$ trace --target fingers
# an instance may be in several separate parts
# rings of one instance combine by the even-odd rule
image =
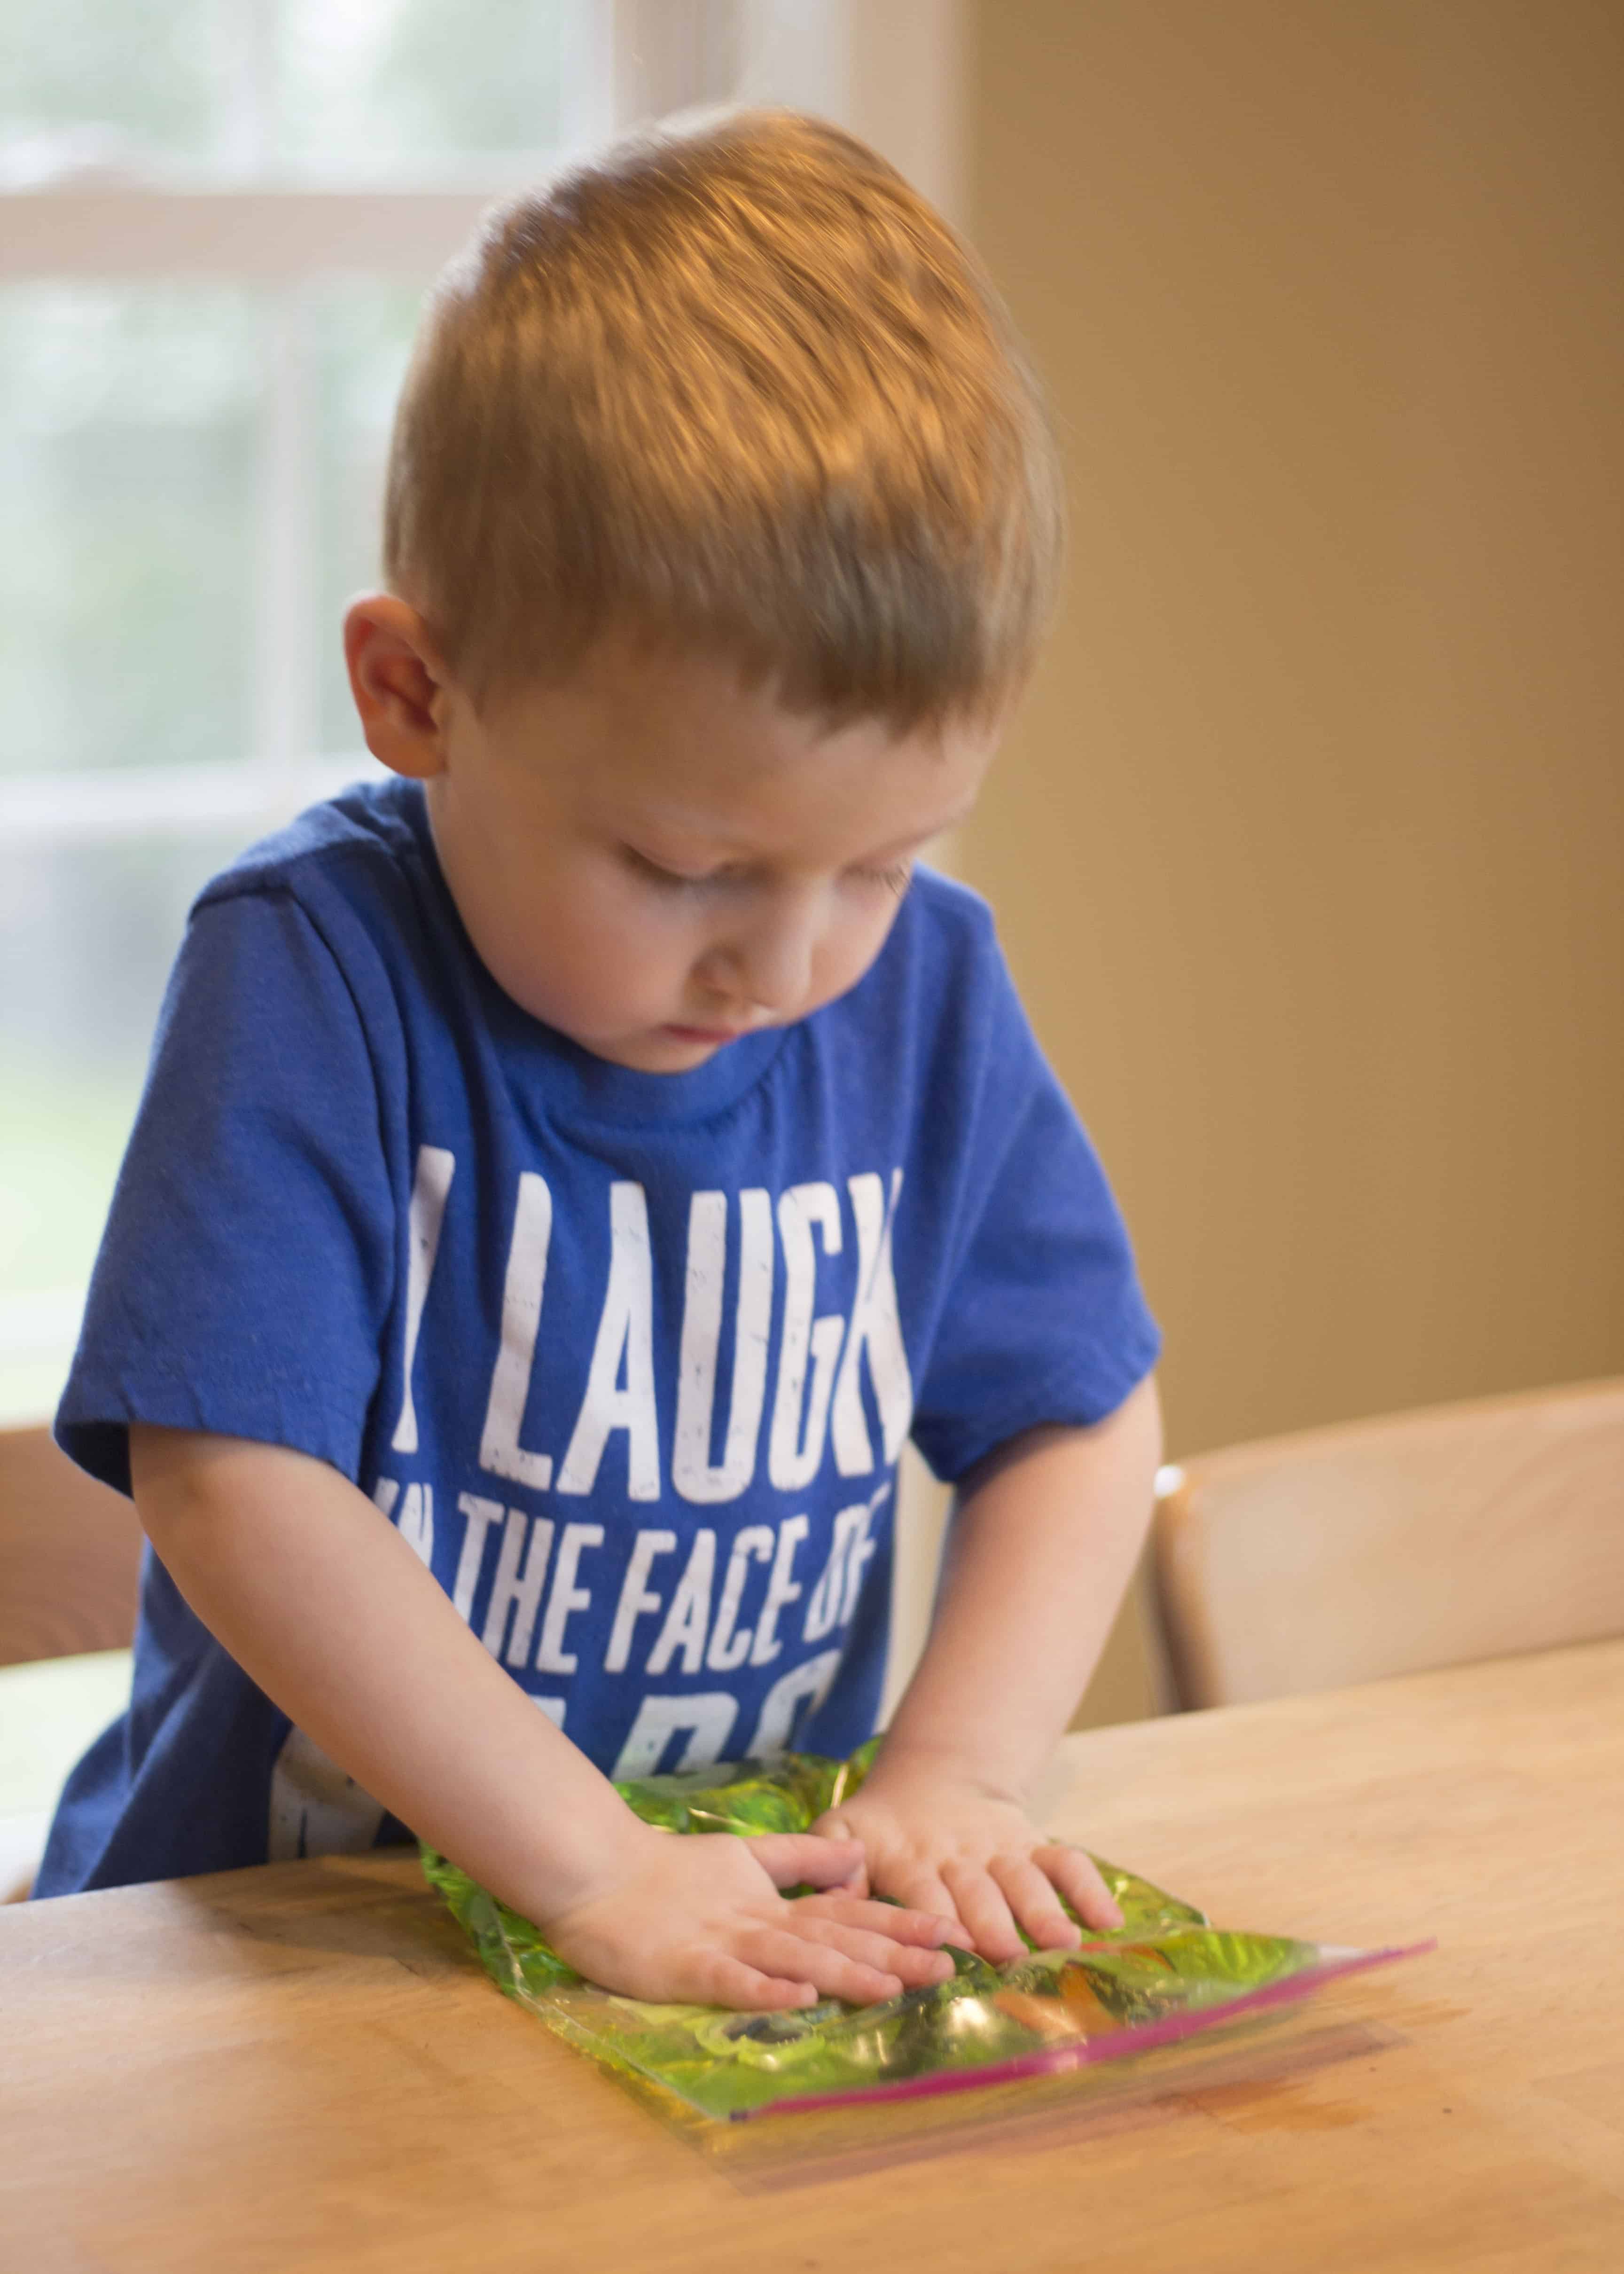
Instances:
[[[882,1875],[880,1891],[907,1909],[897,1911],[900,1917],[914,1916],[940,1917],[946,1928],[945,1939],[962,1948],[968,1927],[958,1911],[954,1898],[939,1872],[933,1867],[921,1865]]]
[[[854,1838],[847,1821],[842,1815],[827,1813],[816,1821],[812,1828],[813,1835],[827,1842],[838,1846],[853,1846],[859,1850],[860,1864],[847,1882],[853,1893],[866,1897],[872,1891],[866,1849],[861,1841]]]
[[[804,1979],[792,1979],[762,1970],[739,1958],[718,1952],[706,1952],[695,1968],[693,1978],[684,1990],[696,2002],[728,2006],[742,2010],[768,2011],[787,2010],[816,2003],[819,1993],[812,1983]]]
[[[914,1988],[948,1979],[954,1970],[951,1958],[936,1946],[938,1934],[929,1947],[914,1946],[891,1937],[883,1924],[866,1931],[845,1916],[814,1911],[815,1897],[793,1906],[791,1931],[837,1951],[878,1972],[896,1976],[906,1987]],[[879,1905],[864,1906],[862,1909],[878,1912],[882,1922],[898,1915]]]
[[[834,1840],[811,1833],[756,1835],[746,1842],[750,1855],[780,1890],[801,1883],[821,1888],[845,1887],[864,1875],[864,1854],[861,1843],[851,1839]]]
[[[1024,1952],[1023,1932],[1040,1948],[1073,1948],[1082,1937],[1057,1899],[1063,1895],[1073,1906],[1085,1930],[1101,1934],[1120,1929],[1123,1916],[1090,1857],[1080,1849],[1049,1842],[1027,1853],[997,1853],[983,1864],[952,1858],[936,1868],[921,1863],[898,1870],[880,1861],[873,1875],[873,1885],[901,1908],[865,1904],[870,1876],[860,1868],[864,1851],[858,1843],[833,1835],[846,1821],[837,1815],[822,1820],[825,1829],[810,1835],[781,1835],[748,1843],[780,1887],[803,1882],[833,1891],[816,1900],[826,1908],[847,1896],[838,1915],[844,1920],[900,1943],[932,1948],[944,1941],[968,1943],[993,1963],[1008,1963]],[[893,1953],[883,1962],[894,1969],[900,1962]]]
[[[1004,1897],[1016,1923],[1040,1949],[1073,1948],[1082,1939],[1079,1929],[1063,1910],[1053,1882],[1033,1857],[998,1856],[991,1858],[988,1869]]]
[[[895,1942],[936,1949],[959,1931],[959,1924],[950,1907],[937,1911],[924,1911],[850,1895],[842,1890],[801,1899],[798,1912],[831,1916],[849,1926],[877,1933]]]
[[[782,1924],[746,1925],[733,1935],[728,1950],[705,1949],[693,1953],[689,1963],[665,1979],[660,1994],[665,2000],[682,1996],[755,2010],[788,2009],[831,1996],[859,2006],[879,2003],[951,1976],[953,1963],[945,1952],[911,1948],[891,1943],[885,1937],[849,1929],[825,1916],[809,1916],[797,1904]]]
[[[769,1974],[786,1980],[809,1980],[820,1993],[860,2005],[877,2003],[899,1996],[906,1986],[898,1972],[868,1962],[841,1948],[813,1939],[811,1935],[786,1928],[763,1928],[750,1935],[742,1945],[751,1963]],[[908,1954],[911,1962],[919,1962],[920,1954]]]
[[[1053,1884],[1071,1901],[1086,1926],[1098,1933],[1112,1932],[1123,1926],[1123,1915],[1090,1857],[1081,1849],[1050,1844],[1034,1850],[1034,1860]]]
[[[1006,1964],[1023,1954],[1025,1946],[1015,1925],[1009,1902],[986,1867],[954,1860],[944,1864],[942,1876],[964,1924],[973,1938],[975,1949],[993,1964]]]
[[[847,1930],[827,1919],[801,1918],[799,1906],[787,1906],[785,1923],[735,1919],[708,1940],[640,1952],[630,1962],[606,1951],[600,1960],[589,1949],[576,1951],[590,1979],[604,1980],[624,1994],[660,2003],[694,2001],[756,2011],[790,2010],[833,1997],[861,2007],[882,2002],[951,1974],[952,1962],[946,1954],[893,1945],[882,1937]]]
[[[1109,1932],[1122,1925],[1122,1915],[1090,1859],[1079,1850],[1049,1844],[1027,1856],[996,1854],[984,1867],[963,1863],[944,1864],[942,1875],[979,1953],[994,1964],[1007,1964],[1023,1954],[1023,1932],[1038,1948],[1075,1948],[1083,1937],[1058,1902],[1057,1893],[1070,1899],[1086,1927],[1097,1932]]]

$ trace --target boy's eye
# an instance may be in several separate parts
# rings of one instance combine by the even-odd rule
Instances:
[[[711,881],[708,875],[692,875],[664,867],[634,847],[628,846],[622,848],[627,864],[640,875],[658,884],[672,889],[693,888]]]
[[[621,847],[625,862],[636,874],[658,885],[673,891],[691,890],[744,884],[749,880],[746,872],[726,867],[701,873],[685,872],[665,866],[630,845]],[[911,879],[913,862],[904,862],[879,867],[854,867],[847,874],[860,885],[881,886],[900,896]]]
[[[862,882],[882,885],[900,896],[911,880],[912,862],[904,862],[880,868],[855,870],[853,873]]]

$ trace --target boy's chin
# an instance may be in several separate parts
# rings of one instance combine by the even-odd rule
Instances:
[[[707,1062],[737,1037],[699,1033],[677,1027],[661,1027],[630,1036],[591,1041],[583,1044],[597,1056],[629,1070],[655,1073],[690,1072]]]

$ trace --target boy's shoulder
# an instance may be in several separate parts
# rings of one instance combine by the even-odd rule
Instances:
[[[916,865],[906,907],[912,906],[928,926],[943,937],[962,941],[967,945],[984,946],[993,936],[994,920],[990,907],[984,898],[966,884],[922,862]]]
[[[917,866],[881,961],[916,961],[959,975],[967,967],[998,960],[999,953],[994,915],[987,900],[959,880],[921,863]]]
[[[382,781],[358,781],[246,847],[201,890],[194,905],[199,910],[247,895],[286,892],[299,900],[320,898],[334,890],[349,898],[371,877],[378,882],[422,864],[427,830],[418,784],[391,777]]]
[[[806,1037],[842,1085],[852,1081],[865,1096],[883,1066],[884,1091],[894,1100],[935,1101],[951,1122],[962,1114],[966,1096],[981,1088],[996,1068],[1017,1055],[1025,1024],[988,903],[968,886],[932,869],[918,866],[879,958],[854,987],[803,1022]]]
[[[843,1000],[861,1019],[874,997],[889,998],[897,1008],[904,1005],[910,1023],[922,1020],[933,1025],[944,1019],[960,1030],[966,1020],[974,1021],[976,1005],[1007,983],[993,913],[986,900],[968,886],[938,870],[919,865],[885,945],[867,978]]]

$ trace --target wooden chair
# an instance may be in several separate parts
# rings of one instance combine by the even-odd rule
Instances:
[[[123,1496],[87,1478],[61,1454],[43,1427],[0,1431],[0,1903],[26,1895],[63,1777],[79,1754],[119,1709],[129,1692],[128,1648],[134,1631],[141,1536],[132,1507]]]
[[[1624,1633],[1624,1379],[1433,1408],[1229,1448],[1162,1472],[1153,1537],[1153,1576],[1175,1703],[1186,1709],[1254,1700]]]
[[[128,1646],[134,1630],[141,1535],[132,1506],[123,1495],[86,1476],[55,1445],[47,1428],[0,1431],[0,1666]]]

